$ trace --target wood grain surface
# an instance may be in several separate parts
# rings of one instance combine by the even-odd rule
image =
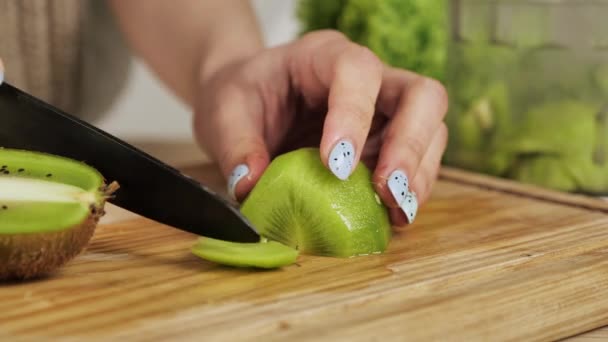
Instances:
[[[568,196],[445,168],[430,202],[423,206],[414,225],[398,228],[386,254],[346,259],[302,256],[296,264],[280,270],[260,271],[222,267],[195,257],[188,251],[197,237],[137,216],[115,223],[105,222],[100,225],[87,250],[52,277],[31,282],[0,285],[0,341],[37,340],[70,341],[113,340],[138,341],[293,340],[403,341],[539,341],[562,339],[608,325],[608,216],[604,202],[579,196]],[[213,167],[188,168],[188,173],[221,191],[222,179]],[[598,329],[594,335],[580,335],[572,340],[585,341],[607,335]]]

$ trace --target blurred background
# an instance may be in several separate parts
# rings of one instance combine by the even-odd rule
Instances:
[[[130,142],[164,160],[171,163],[188,164],[207,160],[206,156],[195,146],[192,135],[190,119],[192,114],[169,92],[164,87],[138,58],[130,57],[130,64],[127,74],[127,78],[123,87],[115,101],[95,122],[97,126]],[[264,33],[267,44],[271,46],[289,41],[296,37],[299,29],[299,25],[295,14],[296,0],[252,0],[254,6]],[[176,148],[180,149],[183,153],[174,153]]]
[[[268,46],[284,43],[307,31],[329,28],[341,31],[354,41],[369,47],[386,63],[438,79],[447,87],[450,99],[450,109],[446,119],[449,130],[449,142],[443,164],[562,191],[601,195],[608,195],[608,19],[608,0],[252,0]],[[77,77],[87,80],[72,96],[86,104],[73,112],[171,164],[191,164],[208,160],[192,141],[191,115],[139,60],[130,55],[101,1],[87,1],[90,7],[83,51],[69,51],[78,45],[66,40],[63,48],[56,51],[70,57],[87,54],[82,71],[69,63],[57,64],[51,78],[34,68],[49,61],[47,54],[37,51],[47,45],[46,27],[37,20],[32,23],[7,23],[16,16],[5,15],[0,23],[0,32],[13,27],[41,27],[39,42],[13,35],[0,39],[0,53],[9,65],[20,57],[19,48],[31,48],[33,57],[19,70],[9,68],[10,77],[29,74],[32,90],[58,89],[57,82]],[[55,12],[67,17],[60,23],[69,23],[69,14],[61,6],[69,2],[73,7],[84,6],[82,0],[65,0],[49,3],[59,7]],[[0,14],[35,2],[9,2],[20,6],[6,7],[7,1],[0,3]],[[58,97],[59,104],[66,98]]]

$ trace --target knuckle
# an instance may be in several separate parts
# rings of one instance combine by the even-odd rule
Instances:
[[[374,104],[374,100],[368,97],[362,96],[359,101],[353,102],[345,102],[338,106],[338,111],[345,114],[349,121],[354,124],[358,124],[362,126],[362,128],[366,128],[371,125],[372,117],[373,119]]]
[[[219,104],[232,103],[236,101],[242,101],[244,96],[243,86],[235,82],[226,85],[220,88],[217,93],[217,103]]]
[[[406,153],[407,153],[407,158],[411,159],[414,165],[419,165],[425,153],[426,149],[426,145],[423,141],[416,137],[404,137]]]
[[[374,105],[372,99],[367,97],[362,97],[360,104],[353,104],[351,112],[354,120],[366,124],[366,126],[371,123],[373,115],[373,109]]]
[[[322,41],[326,42],[338,40],[345,40],[347,39],[345,34],[337,30],[333,29],[320,29],[302,34],[301,41],[305,43],[310,43]]]
[[[443,84],[437,80],[431,78],[425,77],[420,77],[416,82],[415,86],[419,87],[423,91],[428,93],[434,100],[440,109],[440,113],[439,114],[443,117],[446,113],[448,108],[449,96],[447,91]]]
[[[216,97],[218,101],[219,102],[223,102],[230,99],[233,95],[235,92],[233,87],[227,86],[225,86],[218,89]]]
[[[379,71],[383,69],[383,64],[379,57],[371,50],[367,47],[356,44],[353,45],[349,52],[349,56],[361,66],[368,68],[373,71]]]
[[[338,30],[332,29],[325,29],[319,31],[319,35],[323,38],[327,40],[339,40],[339,39],[343,40],[347,40],[347,39],[346,35]]]

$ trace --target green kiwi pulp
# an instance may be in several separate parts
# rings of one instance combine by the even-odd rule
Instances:
[[[261,235],[271,240],[277,241],[307,254],[337,257],[350,257],[385,252],[391,237],[391,226],[388,211],[374,191],[371,171],[360,162],[346,181],[340,180],[327,169],[321,161],[318,148],[303,148],[277,157],[267,169],[241,207],[241,211],[259,231]]]
[[[105,201],[118,186],[114,183],[107,187],[101,174],[86,164],[62,157],[37,152],[0,148],[0,279],[24,279],[37,277],[50,273],[67,262],[81,252],[89,241],[100,218],[104,213]]]
[[[298,255],[298,251],[277,242],[273,241],[254,243],[238,243],[208,238],[200,238],[196,245],[192,248],[192,252],[199,257],[218,263],[230,266],[241,267],[276,268],[292,264],[296,261]]]
[[[390,241],[392,232],[388,211],[374,191],[370,171],[363,163],[359,163],[347,181],[343,181],[334,176],[321,162],[319,150],[315,148],[303,148],[281,155],[273,160],[241,206],[240,210],[259,232],[263,239],[276,242],[304,254],[334,257],[350,257],[381,253],[385,251]],[[265,242],[236,248],[233,243],[222,241],[213,245],[213,250],[203,255],[204,245],[200,244],[197,248],[199,257],[208,258],[213,252],[213,261],[226,264],[243,264],[253,266],[263,266],[260,260],[267,264],[269,259],[281,266],[291,263],[291,254],[288,258],[283,248],[264,246]]]

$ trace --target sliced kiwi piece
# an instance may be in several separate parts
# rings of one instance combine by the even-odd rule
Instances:
[[[87,245],[99,220],[104,213],[105,200],[119,187],[115,182],[107,186],[105,180],[97,170],[81,162],[49,154],[30,151],[0,148],[0,279],[25,279],[39,277],[52,272],[79,254]]]
[[[238,243],[208,238],[200,238],[196,245],[192,248],[192,252],[196,255],[207,260],[226,265],[238,267],[276,268],[289,265],[294,263],[299,255],[298,251],[275,241],[267,241],[256,243]]]
[[[322,164],[318,148],[302,148],[279,156],[273,160],[246,199],[240,209],[244,216],[248,218],[263,238],[279,244],[270,244],[263,241],[257,244],[209,243],[200,243],[196,248],[197,255],[220,263],[272,267],[289,264],[287,263],[295,260],[295,254],[287,253],[286,247],[305,254],[334,257],[349,257],[381,253],[385,251],[390,241],[392,232],[388,211],[374,191],[371,172],[364,164],[360,163],[346,182],[338,179]]]

